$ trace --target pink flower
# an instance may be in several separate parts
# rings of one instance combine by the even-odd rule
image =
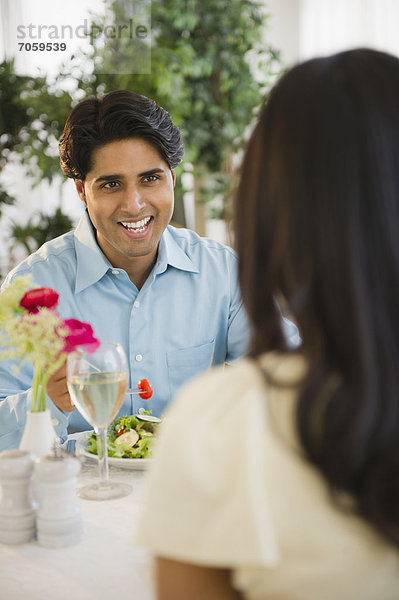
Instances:
[[[95,351],[100,345],[100,341],[94,337],[92,328],[90,324],[82,322],[76,319],[67,319],[63,321],[63,325],[67,327],[70,333],[65,338],[65,345],[62,351],[68,353],[74,351],[77,347],[81,347],[85,350],[91,353]]]
[[[43,287],[33,289],[26,292],[20,301],[20,306],[26,309],[30,313],[37,313],[41,307],[46,307],[50,309],[55,309],[58,303],[59,294],[55,290],[50,288]]]

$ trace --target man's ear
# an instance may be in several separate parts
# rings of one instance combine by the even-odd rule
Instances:
[[[176,176],[175,171],[176,170],[172,169],[171,170],[173,181],[173,185],[175,188],[176,182]]]
[[[74,179],[75,186],[79,195],[79,196],[84,203],[86,204],[86,199],[84,187],[84,182],[81,180],[76,179],[75,181]]]

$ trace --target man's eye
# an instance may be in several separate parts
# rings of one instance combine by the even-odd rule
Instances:
[[[106,183],[102,186],[103,188],[104,189],[112,189],[114,188],[119,184],[115,181],[111,181]]]
[[[160,179],[158,175],[149,175],[143,179],[143,182],[152,182]]]

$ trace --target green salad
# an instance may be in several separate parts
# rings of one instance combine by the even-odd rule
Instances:
[[[152,447],[157,430],[162,420],[151,415],[151,410],[146,411],[141,410],[139,414],[128,416],[124,416],[114,419],[109,426],[107,432],[107,436],[108,456],[116,458],[151,458]],[[97,455],[97,439],[94,430],[88,439],[87,451]]]

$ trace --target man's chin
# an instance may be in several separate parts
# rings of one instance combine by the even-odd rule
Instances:
[[[125,257],[131,259],[149,257],[157,254],[157,245],[155,246],[153,245],[144,247],[144,246],[140,248],[139,246],[134,248],[129,247],[124,250],[123,253]]]

